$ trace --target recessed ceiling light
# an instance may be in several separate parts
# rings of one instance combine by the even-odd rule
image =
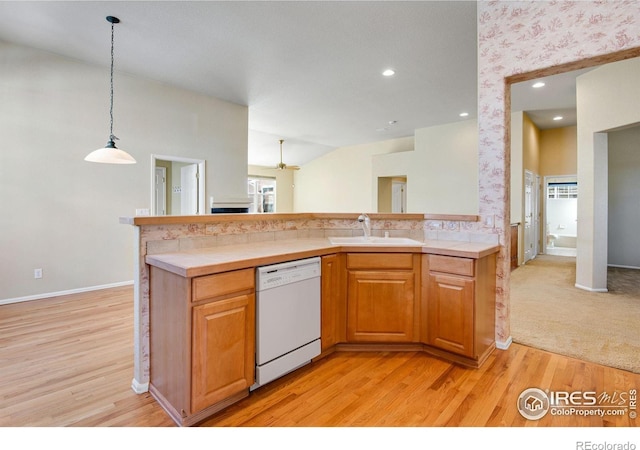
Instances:
[[[397,124],[397,120],[392,120],[388,122],[389,125],[393,125]]]
[[[532,85],[533,88],[540,88],[546,85],[544,84],[546,83],[539,81],[541,82],[537,82]]]
[[[382,72],[383,77],[384,76],[389,77],[394,75],[395,73],[395,71],[391,69],[387,69]]]
[[[554,121],[558,121],[563,119],[563,116],[556,116],[553,119]]]
[[[461,117],[465,117],[469,116],[469,113],[465,112],[463,112],[458,115]]]

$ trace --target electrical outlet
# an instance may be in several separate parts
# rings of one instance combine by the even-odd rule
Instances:
[[[34,279],[41,279],[43,276],[43,272],[41,268],[36,268],[38,269],[34,269]]]
[[[150,214],[150,212],[148,208],[139,208],[137,209],[136,210],[136,216],[149,216]]]

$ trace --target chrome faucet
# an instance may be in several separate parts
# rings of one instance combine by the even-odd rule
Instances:
[[[371,234],[371,230],[370,219],[367,215],[363,213],[358,217],[358,221],[362,226],[364,234],[365,239],[369,241]]]

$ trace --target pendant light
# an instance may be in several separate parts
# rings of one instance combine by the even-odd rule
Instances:
[[[94,151],[85,157],[85,161],[101,163],[120,164],[135,164],[136,160],[126,152],[117,148],[114,141],[118,139],[113,133],[113,84],[114,62],[114,24],[121,22],[117,17],[107,16],[106,20],[111,23],[111,60],[110,83],[110,129],[109,140],[105,147]]]

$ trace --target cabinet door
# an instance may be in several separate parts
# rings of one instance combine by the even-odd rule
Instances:
[[[475,284],[474,280],[449,275],[431,274],[429,278],[428,297],[428,343],[435,347],[466,356],[474,357],[474,290]]]
[[[255,366],[255,294],[247,294],[205,304],[193,308],[192,363],[192,381],[191,403],[192,414],[246,389],[253,384]]]
[[[344,322],[343,324],[344,313],[340,314],[341,309],[340,305],[345,303],[341,301],[341,271],[339,255],[335,254],[322,257],[322,264],[321,271],[322,275],[321,292],[321,349],[324,351],[332,347],[339,342],[344,334]],[[340,331],[341,326],[343,331]]]
[[[400,271],[350,271],[348,275],[347,314],[347,340],[353,342],[412,342],[414,338],[415,278],[414,272]]]

